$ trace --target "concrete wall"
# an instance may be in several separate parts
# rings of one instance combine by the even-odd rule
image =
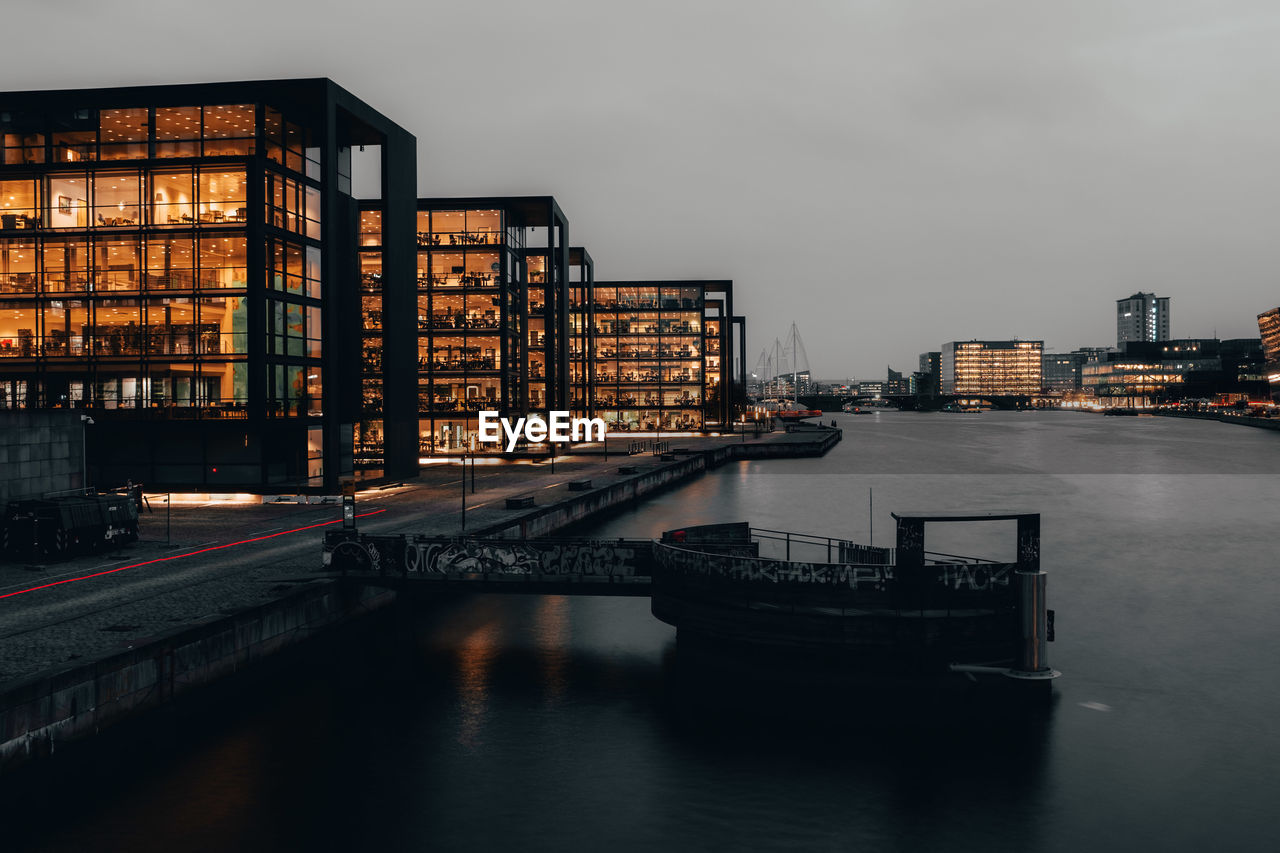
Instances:
[[[83,449],[84,426],[76,410],[29,410],[0,410],[0,507],[8,500],[38,496],[50,492],[65,491],[82,487]]]
[[[1250,426],[1263,429],[1280,430],[1280,419],[1249,417],[1212,413],[1172,412],[1155,412],[1160,416],[1192,419],[1213,420],[1220,422]]]
[[[137,643],[132,649],[92,661],[72,665],[9,685],[0,698],[0,773],[29,759],[52,754],[59,744],[94,733],[131,714],[166,703],[182,692],[217,680],[357,614],[391,603],[395,593],[369,588],[350,589],[333,580],[307,586],[290,595],[237,613]]]

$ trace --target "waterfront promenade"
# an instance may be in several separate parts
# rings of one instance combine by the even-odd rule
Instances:
[[[318,577],[323,533],[340,525],[340,505],[235,503],[173,504],[167,543],[165,506],[156,500],[141,521],[141,541],[120,551],[46,565],[0,563],[0,745],[23,735],[37,697],[49,707],[42,716],[58,716],[54,707],[62,700],[71,716],[102,703],[101,688],[81,688],[84,698],[57,700],[59,680],[101,679],[94,666],[122,655],[146,658],[148,648],[166,648],[186,635],[203,637],[200,655],[209,655],[208,638],[229,634],[233,661],[257,658],[337,621],[389,602],[394,596],[374,589],[347,596],[335,595],[334,581]],[[655,489],[699,475],[712,460],[752,457],[812,455],[826,451],[839,432],[816,430],[796,433],[668,439],[670,456],[608,454],[592,447],[554,461],[484,461],[474,466],[475,493],[471,492],[472,466],[466,466],[466,535],[492,535],[536,523],[540,532],[565,526],[571,517],[556,510],[582,500],[584,492],[569,490],[569,482],[590,480],[593,492],[621,483],[651,483]],[[358,526],[363,532],[462,535],[462,466],[452,461],[424,466],[418,478],[405,484],[361,492],[357,497]],[[507,499],[533,497],[533,507],[507,509]],[[188,682],[192,685],[215,677],[211,663],[204,664],[207,671]],[[268,623],[291,624],[289,630],[266,636]],[[626,506],[626,502],[593,508],[592,512]],[[5,758],[25,748],[0,753],[0,768]],[[137,680],[132,667],[124,682]],[[246,643],[254,649],[237,654]]]

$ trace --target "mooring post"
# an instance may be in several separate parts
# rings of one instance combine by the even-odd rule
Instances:
[[[1015,670],[1025,673],[1044,673],[1052,671],[1047,662],[1047,607],[1046,602],[1047,576],[1040,568],[1040,519],[1038,515],[1019,516],[1017,523],[1017,562],[1015,575],[1018,609],[1019,634]]]

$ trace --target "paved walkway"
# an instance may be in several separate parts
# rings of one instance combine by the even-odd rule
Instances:
[[[113,652],[180,626],[215,618],[261,602],[292,589],[319,570],[320,542],[324,529],[341,523],[338,505],[258,504],[173,504],[167,530],[163,498],[151,498],[152,512],[142,517],[140,542],[122,550],[46,565],[0,563],[0,685],[66,662]],[[586,446],[583,451],[548,462],[481,460],[474,466],[475,493],[471,491],[472,468],[466,469],[466,527],[469,532],[520,517],[521,512],[504,508],[507,497],[532,495],[540,508],[577,495],[566,488],[571,480],[590,479],[596,488],[621,479],[619,465],[649,466],[663,463],[650,455],[628,457]],[[424,466],[418,477],[402,486],[364,491],[357,496],[358,526],[371,533],[462,534],[462,466],[452,461]],[[741,437],[668,438],[671,448],[706,449],[742,441]],[[813,441],[813,435],[776,433],[746,442],[781,443]]]

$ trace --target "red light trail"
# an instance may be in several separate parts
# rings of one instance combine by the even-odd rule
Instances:
[[[335,519],[292,529],[281,531],[238,541],[204,548],[182,554],[170,555],[72,578],[68,578],[39,585],[18,591],[0,594],[0,600],[56,586],[103,576],[142,566],[179,559],[261,541],[307,530],[340,523],[343,519]],[[354,516],[361,518],[385,512],[385,509],[379,509]]]

